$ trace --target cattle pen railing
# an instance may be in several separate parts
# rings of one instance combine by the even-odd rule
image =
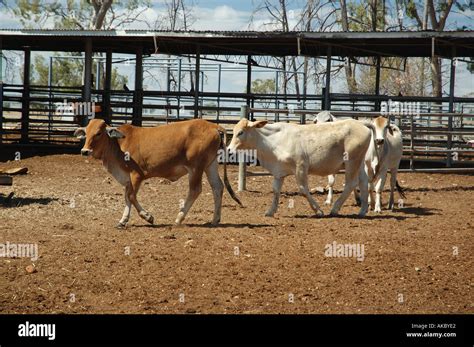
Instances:
[[[193,110],[198,109],[198,117],[230,127],[242,117],[304,124],[311,121],[324,107],[322,94],[306,95],[300,99],[295,95],[199,92],[199,103],[195,105],[195,96],[189,92],[102,90],[92,90],[93,100],[103,108],[96,116],[105,119],[112,125],[127,123],[145,126],[151,126],[194,118]],[[375,95],[350,95],[329,93],[330,110],[337,117],[372,118],[381,115],[380,104],[392,100],[399,102],[420,102],[420,112],[416,114],[387,114],[401,129],[404,135],[404,163],[409,162],[408,168],[414,171],[428,170],[442,172],[471,171],[474,164],[474,153],[469,140],[474,140],[474,98],[465,98],[399,97]],[[67,147],[73,150],[80,146],[80,142],[71,135],[80,122],[73,114],[57,114],[57,104],[64,102],[80,102],[84,101],[81,87],[40,86],[34,85],[27,86],[0,83],[0,143],[4,146],[54,147],[60,150]],[[458,112],[447,112],[451,109]]]

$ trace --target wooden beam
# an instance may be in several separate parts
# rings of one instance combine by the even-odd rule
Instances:
[[[1,175],[0,176],[0,185],[2,185],[11,186],[13,182],[13,178],[9,176]]]

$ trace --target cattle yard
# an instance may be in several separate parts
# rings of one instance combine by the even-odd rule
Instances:
[[[0,156],[2,172],[29,172],[25,175],[1,177],[0,186],[0,312],[5,313],[421,313],[474,313],[473,288],[474,240],[473,175],[474,97],[455,95],[457,62],[472,63],[474,32],[284,32],[180,32],[137,30],[0,30],[0,63],[6,50],[20,52],[16,67],[22,73],[22,83],[0,83]],[[225,191],[220,225],[212,226],[214,203],[210,184],[203,179],[203,190],[181,226],[174,221],[186,197],[188,185],[186,176],[175,182],[157,177],[144,181],[138,196],[141,205],[155,217],[151,226],[133,210],[126,229],[115,229],[124,207],[124,189],[102,166],[100,160],[79,156],[83,143],[72,135],[78,126],[85,127],[92,118],[102,118],[114,127],[125,123],[146,127],[199,118],[217,123],[230,132],[240,118],[307,124],[323,109],[338,117],[360,119],[386,116],[403,131],[403,159],[397,179],[407,195],[403,200],[396,194],[395,210],[386,210],[388,182],[383,193],[382,213],[369,212],[364,218],[358,218],[359,209],[351,195],[336,217],[329,217],[330,206],[325,206],[327,177],[309,176],[309,188],[325,214],[317,218],[305,198],[299,194],[294,175],[285,180],[277,212],[273,218],[263,216],[272,202],[272,177],[259,166],[228,165],[229,178],[244,206],[240,208]],[[448,91],[440,97],[425,96],[384,95],[380,88],[382,70],[393,68],[385,64],[392,56],[405,60],[404,74],[408,57],[444,58]],[[294,71],[281,70],[278,59],[291,56],[322,60],[326,71],[322,90],[289,94],[279,89],[279,78]],[[330,71],[353,57],[373,57],[374,92],[364,94],[336,93]],[[63,52],[83,63],[83,85],[67,87],[53,84],[53,59],[64,59]],[[33,52],[55,52],[49,63],[48,85],[31,84]],[[150,90],[143,84],[145,67],[155,64],[168,73],[162,90]],[[112,89],[112,71],[117,65],[131,63],[135,79],[121,90]],[[260,70],[275,72],[275,93],[254,93],[251,83]],[[241,93],[221,90],[222,73],[227,69],[245,76],[246,88]],[[8,245],[30,244],[34,254],[5,254]],[[213,70],[219,75],[217,88],[204,90],[204,79]],[[88,106],[81,111],[58,114],[57,104]],[[181,73],[194,77],[194,87],[187,91],[181,86]],[[416,110],[389,112],[384,106],[416,105]],[[334,201],[344,189],[343,174],[336,177]],[[171,88],[171,75],[178,76],[176,86]]]
[[[174,219],[188,187],[184,180],[173,183],[157,178],[145,181],[139,195],[141,204],[155,216],[155,226],[150,226],[133,211],[127,230],[119,231],[114,227],[123,209],[123,189],[104,169],[99,161],[75,155],[53,155],[23,159],[20,164],[29,167],[29,175],[15,177],[15,188],[4,187],[2,193],[16,192],[9,204],[0,208],[3,241],[38,244],[38,260],[7,257],[0,259],[0,306],[5,313],[287,313],[473,313],[472,289],[473,239],[474,214],[472,203],[473,175],[449,174],[399,173],[399,182],[405,189],[407,197],[394,211],[383,210],[381,214],[369,213],[366,218],[356,219],[358,209],[351,196],[342,209],[339,217],[315,217],[306,200],[298,194],[294,177],[289,177],[283,186],[279,209],[274,219],[263,215],[271,200],[271,177],[260,175],[261,167],[248,167],[247,191],[238,193],[245,207],[241,209],[225,192],[221,225],[211,228],[213,201],[209,185],[205,180],[202,192],[182,226],[174,226]],[[363,252],[349,256],[328,256],[326,247],[335,243],[363,245]],[[310,176],[310,187],[326,186],[326,177]],[[229,174],[233,188],[237,187],[237,166],[231,166]],[[341,193],[343,179],[336,179],[335,198]],[[320,205],[326,197],[318,193],[313,195]],[[11,161],[4,164],[6,169],[18,166],[18,162]],[[34,272],[30,273],[24,268],[34,264]],[[386,203],[388,194],[386,190],[382,199]],[[322,206],[326,216],[330,207]]]

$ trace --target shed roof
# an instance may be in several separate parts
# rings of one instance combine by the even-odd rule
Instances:
[[[306,32],[254,31],[161,31],[139,30],[56,30],[0,29],[0,44],[2,49],[17,50],[29,47],[33,50],[46,51],[83,51],[86,40],[91,39],[93,51],[105,51],[110,49],[117,53],[134,53],[141,48],[145,54],[159,53],[176,55],[185,54],[195,54],[198,50],[202,54],[237,55],[257,55],[278,56],[293,55],[326,56],[330,47],[333,56],[374,56],[431,57],[433,52],[437,55],[445,57],[474,57],[474,31],[451,31],[445,32],[423,31],[391,32]]]

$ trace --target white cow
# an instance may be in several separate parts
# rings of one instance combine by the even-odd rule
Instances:
[[[300,192],[305,196],[313,210],[319,215],[323,214],[319,206],[310,194],[308,187],[308,174],[324,176],[338,172],[341,168],[345,168],[345,189],[331,209],[331,215],[337,215],[344,202],[358,184],[361,188],[361,207],[359,215],[364,216],[368,209],[368,180],[364,167],[364,158],[370,143],[371,131],[363,124],[353,119],[341,121],[336,124],[328,123],[320,125],[301,125],[286,123],[267,124],[267,121],[250,121],[242,118],[233,129],[233,136],[229,149],[232,153],[240,149],[256,149],[258,159],[263,167],[267,169],[274,177],[273,184],[273,199],[272,204],[265,216],[273,216],[278,207],[280,193],[284,178],[289,175],[295,175]]]
[[[388,119],[383,117],[378,117],[372,123],[363,123],[374,130],[375,135],[372,139],[365,159],[366,165],[366,170],[369,180],[369,189],[371,206],[375,212],[381,212],[381,193],[383,190],[388,169],[391,173],[391,185],[388,209],[393,209],[394,203],[394,189],[396,188],[401,197],[405,198],[403,191],[397,181],[397,174],[403,151],[402,135],[400,130],[396,125],[390,124]],[[336,121],[337,119],[327,111],[323,111],[314,118],[313,122],[317,124]],[[332,200],[335,177],[333,174],[328,177],[328,195],[325,204],[330,204]],[[372,198],[374,189],[373,182],[375,182],[376,199]],[[359,200],[357,190],[353,190],[357,201]],[[375,170],[381,173],[375,178]]]
[[[332,115],[329,111],[323,111],[319,113],[318,113],[313,120],[313,124],[318,124],[337,121],[338,119]],[[326,199],[324,203],[325,205],[329,205],[332,203],[333,195],[333,186],[335,182],[335,175],[329,175],[328,178],[328,194]]]
[[[371,206],[375,212],[381,212],[381,193],[384,187],[388,169],[391,173],[389,202],[387,208],[392,210],[394,206],[394,190],[396,188],[401,198],[405,198],[403,191],[397,181],[397,175],[399,166],[403,152],[402,134],[400,129],[394,124],[390,124],[389,119],[381,116],[374,119],[371,124],[373,125],[375,132],[375,141],[371,141],[366,157],[366,166],[370,166],[371,170],[367,169],[370,185],[370,196]],[[373,186],[374,182],[376,195],[375,204],[373,197]]]

